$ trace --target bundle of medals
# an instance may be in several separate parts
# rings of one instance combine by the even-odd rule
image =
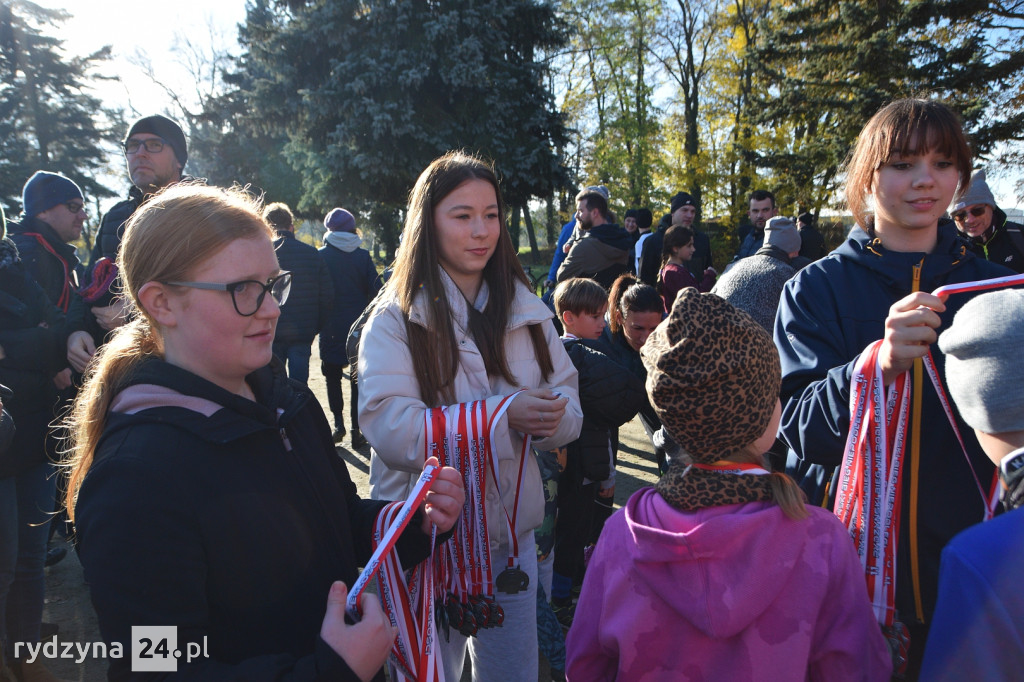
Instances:
[[[529,452],[530,437],[524,439],[515,503],[511,516],[504,514],[513,551],[508,565],[494,581],[490,555],[485,496],[488,469],[500,496],[498,470],[491,448],[495,425],[518,393],[502,398],[492,415],[487,413],[487,402],[483,400],[430,410],[427,419],[427,457],[436,456],[443,465],[451,466],[461,473],[466,492],[466,503],[453,539],[439,548],[435,564],[435,574],[437,594],[435,616],[438,627],[448,638],[452,629],[465,636],[475,636],[479,630],[503,625],[504,613],[494,596],[493,585],[503,592],[512,594],[526,588],[530,578],[518,567],[515,529],[515,519],[526,456]]]
[[[517,393],[501,399],[491,415],[484,400],[427,410],[425,421],[426,459],[435,455],[442,466],[450,466],[460,472],[466,492],[466,501],[452,538],[434,549],[429,559],[405,575],[395,553],[390,554],[392,561],[384,563],[378,576],[378,593],[385,611],[399,632],[389,660],[392,680],[415,680],[424,682],[444,679],[443,665],[439,662],[437,634],[443,632],[447,641],[453,630],[467,637],[474,636],[482,629],[502,626],[505,614],[495,598],[493,586],[511,595],[527,588],[530,577],[518,567],[518,543],[514,530],[530,437],[525,437],[520,455],[518,477],[512,514],[502,510],[511,547],[507,566],[494,580],[491,562],[485,499],[488,469],[500,499],[498,468],[491,449],[494,429]],[[391,514],[389,507],[378,518],[379,531]]]

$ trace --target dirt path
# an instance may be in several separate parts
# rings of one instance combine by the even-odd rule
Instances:
[[[60,625],[59,642],[91,643],[102,642],[96,617],[89,600],[88,587],[84,582],[81,566],[72,550],[67,558],[55,566],[46,569],[46,603],[42,620]],[[656,470],[649,442],[638,420],[634,420],[620,431],[620,448],[616,490],[616,505],[620,507],[637,488],[654,483]],[[106,659],[87,656],[80,662],[74,659],[47,660],[47,666],[62,679],[83,682],[103,682],[106,678]],[[338,447],[338,453],[344,458],[361,495],[368,495],[369,446],[353,452],[347,441]],[[314,344],[310,368],[310,385],[326,410],[327,405],[325,385],[320,371],[317,345]],[[545,682],[550,679],[541,656],[540,682]],[[130,560],[132,548],[126,548],[126,559]],[[345,381],[346,401],[350,398]]]

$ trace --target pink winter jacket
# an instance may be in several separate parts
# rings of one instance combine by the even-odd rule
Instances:
[[[567,679],[580,681],[701,680],[717,681],[888,680],[892,672],[889,651],[869,604],[863,572],[848,533],[833,514],[810,506],[808,520],[792,521],[775,504],[762,502],[723,506],[686,514],[671,507],[650,487],[639,491],[607,522],[590,563],[567,641]]]

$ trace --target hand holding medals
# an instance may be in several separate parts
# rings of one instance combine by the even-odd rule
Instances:
[[[461,475],[458,471],[451,467],[441,467],[420,508],[424,511],[423,520],[421,526],[422,531],[428,535],[432,532],[432,526],[436,526],[439,533],[444,533],[450,530],[456,523],[462,511],[465,501],[465,489]],[[439,466],[436,456],[426,459],[425,468]]]
[[[521,392],[513,404],[508,408],[507,415],[509,427],[521,433],[540,438],[548,437],[555,434],[564,415],[568,399],[549,389],[528,389]]]
[[[930,345],[937,341],[937,328],[942,324],[938,313],[944,312],[946,308],[942,299],[927,292],[917,291],[899,300],[890,307],[889,314],[885,321],[885,329],[883,342],[879,351],[878,360],[883,374],[883,385],[888,386],[901,374],[911,368],[915,359],[922,358],[928,354]]]

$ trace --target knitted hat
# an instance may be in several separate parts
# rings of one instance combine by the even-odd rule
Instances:
[[[345,232],[356,233],[355,219],[352,213],[343,208],[333,208],[326,216],[324,220],[325,227],[328,231],[335,232]]]
[[[693,196],[685,192],[680,192],[672,197],[670,205],[670,213],[673,213],[683,206],[689,205],[696,207],[696,202]]]
[[[763,244],[775,246],[787,253],[800,251],[802,239],[793,221],[787,217],[777,216],[769,219],[766,224],[764,233]]]
[[[646,208],[642,208],[637,210],[637,224],[639,229],[646,229],[651,227],[653,220],[652,212]]]
[[[780,361],[771,335],[747,314],[715,295],[699,293],[694,287],[680,291],[669,315],[650,336],[640,352],[648,373],[646,386],[651,403],[669,434],[695,462],[709,463],[736,452],[761,437],[769,424],[778,398],[781,381]]]
[[[972,205],[979,204],[986,204],[994,208],[997,206],[993,195],[987,184],[984,169],[979,169],[972,174],[971,181],[967,191],[954,205],[951,211],[955,212]]]
[[[68,178],[60,174],[43,171],[37,171],[26,183],[23,189],[22,200],[25,216],[34,217],[58,204],[67,202],[77,198],[84,201],[83,193],[77,184]]]
[[[625,212],[625,218],[637,218],[638,213],[638,209],[633,208],[629,209]]]
[[[796,221],[806,226],[812,226],[814,223],[814,217],[812,213],[805,212],[799,215]]]
[[[139,133],[147,133],[159,136],[172,147],[176,158],[183,167],[186,163],[188,156],[186,140],[183,132],[178,123],[162,115],[156,114],[138,119],[130,128],[124,142],[133,135]]]
[[[1020,360],[1020,350],[1024,343],[1024,291],[1007,289],[978,295],[966,303],[956,314],[951,326],[940,335],[938,343],[945,356],[945,374],[951,396],[964,419],[971,427],[990,434],[1024,430],[1024,392],[1018,389],[1024,381],[1024,364]]]
[[[607,187],[603,185],[596,185],[592,186],[587,186],[584,191],[587,192],[596,192],[600,194],[604,197],[606,201],[610,199],[610,193]]]

